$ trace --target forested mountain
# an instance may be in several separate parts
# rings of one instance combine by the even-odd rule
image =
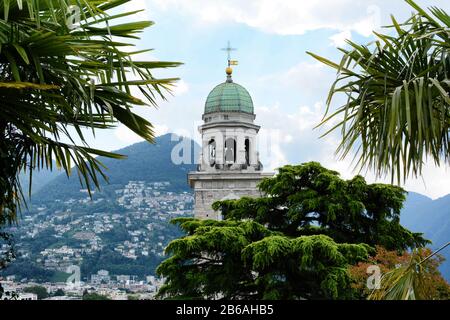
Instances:
[[[450,241],[450,195],[434,200],[419,194],[410,192],[401,216],[401,221],[403,225],[413,231],[419,232],[423,232],[427,238],[433,241],[432,248],[436,249]],[[441,270],[445,278],[450,282],[450,247],[447,247],[441,254],[448,260],[442,265]]]
[[[36,193],[40,190],[47,184],[59,175],[60,171],[56,170],[56,164],[52,170],[43,169],[39,171],[34,171],[32,177],[32,193]],[[20,179],[23,190],[25,196],[28,196],[30,176],[29,171],[20,174]]]
[[[107,269],[113,274],[150,275],[163,257],[164,246],[171,240],[181,235],[178,228],[168,223],[172,218],[192,214],[192,196],[187,181],[187,173],[197,168],[194,162],[197,157],[198,146],[190,139],[182,139],[174,135],[168,134],[156,138],[154,145],[143,141],[115,152],[127,156],[123,161],[104,158],[98,158],[108,168],[106,172],[110,183],[102,182],[101,191],[95,192],[91,200],[80,185],[76,172],[70,179],[63,174],[46,170],[36,173],[33,177],[33,195],[28,207],[22,214],[18,225],[8,229],[14,236],[19,257],[2,275],[16,275],[19,280],[23,278],[50,281],[64,271],[67,264],[81,265],[83,276],[87,278],[101,269]],[[23,176],[23,190],[27,192],[28,177]],[[188,163],[176,164],[181,156]]]
[[[116,187],[125,185],[130,181],[165,181],[170,182],[173,191],[185,191],[189,189],[187,182],[187,172],[195,170],[196,166],[194,163],[197,158],[198,145],[188,138],[182,142],[180,138],[172,134],[167,134],[156,138],[154,145],[147,142],[137,143],[120,150],[114,152],[128,157],[123,160],[119,160],[101,157],[97,158],[108,168],[105,172],[109,179],[109,183],[103,180],[102,189],[109,190]],[[43,188],[34,193],[32,199],[33,203],[40,203],[55,199],[59,199],[64,200],[70,198],[82,196],[79,191],[84,188],[79,186],[81,185],[75,171],[70,179],[64,174],[60,174]],[[190,159],[190,163],[178,165],[171,160],[172,152],[177,144],[183,144],[190,148],[189,154],[183,158]]]

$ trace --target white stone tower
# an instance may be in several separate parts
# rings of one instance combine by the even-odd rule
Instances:
[[[257,150],[257,135],[261,127],[254,124],[255,117],[252,98],[246,89],[232,80],[232,70],[230,66],[233,62],[229,58],[229,65],[226,70],[227,78],[225,82],[218,85],[212,90],[207,99],[203,116],[204,124],[198,128],[202,137],[202,146],[200,163],[196,172],[189,173],[188,178],[190,186],[195,190],[195,217],[201,219],[222,219],[220,213],[212,211],[211,205],[216,201],[240,198],[244,196],[257,197],[261,195],[256,185],[265,177],[272,177],[273,173],[262,173],[263,167],[259,159],[259,154]]]

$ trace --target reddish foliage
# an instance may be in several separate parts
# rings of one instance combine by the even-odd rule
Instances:
[[[367,272],[369,266],[376,265],[378,266],[383,274],[398,267],[396,266],[407,264],[411,259],[411,253],[407,252],[400,254],[395,251],[389,251],[377,245],[376,250],[376,255],[370,258],[365,262],[361,262],[356,265],[349,268],[349,271],[354,281],[352,286],[356,293],[360,298],[366,298],[370,292],[366,285],[369,274]],[[437,268],[446,260],[442,256],[436,255],[424,263],[425,269],[424,283],[426,287],[424,288],[427,293],[427,299],[450,299],[450,286],[442,276]],[[419,251],[421,258],[424,259],[433,252],[427,248]]]

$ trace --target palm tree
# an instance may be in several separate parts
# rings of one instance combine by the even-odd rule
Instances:
[[[336,152],[345,158],[351,152],[355,153],[356,167],[374,170],[379,175],[391,174],[392,182],[419,175],[427,158],[431,158],[437,165],[450,163],[450,94],[450,16],[442,10],[434,7],[428,13],[411,0],[406,0],[417,12],[404,23],[400,24],[392,16],[392,25],[387,27],[395,32],[394,36],[374,32],[377,40],[366,46],[347,41],[351,49],[340,49],[343,53],[342,61],[336,63],[311,53],[314,58],[337,70],[337,79],[332,86],[327,101],[327,112],[321,125],[337,120],[337,124],[324,135],[341,128],[342,140]],[[330,114],[329,109],[334,95],[342,93],[346,96],[346,103]]]
[[[0,98],[1,104],[0,127],[0,226],[15,221],[18,209],[23,202],[22,190],[18,177],[24,171],[30,175],[30,193],[33,170],[53,169],[54,164],[69,176],[73,166],[78,173],[81,183],[89,190],[99,186],[99,180],[106,177],[103,166],[95,157],[103,156],[121,159],[121,155],[90,148],[84,136],[86,127],[94,133],[98,130],[112,128],[118,123],[122,123],[137,134],[151,142],[154,137],[151,123],[131,111],[137,106],[156,106],[158,98],[164,99],[176,79],[157,79],[151,74],[156,69],[174,67],[180,63],[171,62],[136,60],[136,56],[150,50],[133,51],[131,40],[139,39],[138,34],[152,25],[151,21],[135,21],[134,15],[140,11],[127,12],[121,11],[117,8],[131,0],[1,0],[0,5],[0,47]],[[120,24],[116,21],[121,18],[127,18],[134,22]],[[135,96],[134,92],[140,92],[142,99]]]
[[[336,63],[312,53],[308,53],[323,63],[337,70],[337,78],[329,91],[326,114],[319,127],[337,119],[337,124],[324,134],[326,135],[340,127],[342,140],[336,152],[345,158],[351,151],[355,152],[356,166],[361,169],[366,168],[374,170],[379,176],[391,173],[392,182],[399,183],[410,175],[415,176],[421,175],[423,164],[429,156],[437,165],[450,164],[450,16],[444,11],[435,7],[430,8],[428,13],[411,0],[404,0],[417,11],[410,19],[401,24],[392,16],[392,25],[387,27],[395,32],[395,36],[374,32],[377,40],[366,46],[347,41],[351,49],[341,49],[343,56],[340,62]],[[373,292],[369,299],[421,299],[425,297],[423,280],[425,260],[421,261],[420,250],[413,254],[411,262],[388,273],[382,278],[382,288]],[[346,103],[330,114],[330,108],[333,97],[341,92],[346,96]]]

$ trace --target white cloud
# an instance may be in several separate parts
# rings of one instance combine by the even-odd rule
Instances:
[[[289,134],[285,136],[285,142],[288,143],[289,143],[293,142],[294,138],[292,135]]]
[[[114,134],[117,139],[123,144],[125,145],[129,145],[137,143],[144,141],[144,139],[139,136],[125,126],[124,125],[120,125],[114,130]],[[169,127],[165,125],[161,125],[155,124],[153,126],[154,133],[156,138],[157,137],[163,135],[169,132]]]
[[[336,73],[330,68],[319,62],[306,62],[302,61],[288,69],[280,72],[264,76],[257,79],[258,85],[264,88],[273,87],[276,83],[276,87],[288,89],[292,92],[297,92],[303,99],[308,98],[317,99],[317,97],[322,97],[326,98],[331,85],[336,78]]]
[[[283,145],[288,142],[285,140],[284,131],[276,128],[271,127],[261,129],[258,136],[258,149],[261,161],[267,170],[272,171],[282,166],[286,165],[288,161],[284,152],[283,151]]]
[[[405,190],[420,193],[426,195],[434,199],[447,195],[450,189],[450,172],[445,164],[440,167],[436,167],[433,163],[426,163],[424,167],[422,175],[416,178],[410,177],[405,183],[401,185]],[[332,144],[328,144],[329,148],[324,147],[320,162],[325,166],[336,171],[340,172],[343,178],[348,179],[359,173],[358,172],[353,170],[355,166],[350,162],[353,156],[351,153],[346,159],[338,161],[335,157],[328,156],[334,151]],[[360,174],[364,176],[369,183],[379,182],[380,183],[391,183],[391,177],[389,176],[380,178],[375,176],[374,172],[366,172],[364,171]],[[335,140],[339,142],[336,138]]]
[[[172,12],[180,12],[194,17],[196,22],[211,24],[232,22],[245,24],[265,32],[286,35],[300,35],[313,30],[328,29],[348,32],[352,31],[365,36],[369,36],[373,30],[389,23],[390,14],[394,14],[402,19],[406,18],[413,10],[403,1],[379,0],[311,0],[307,1],[289,0],[229,0],[215,1],[193,0],[188,1],[182,0],[149,0],[149,7]],[[449,4],[434,0],[430,1],[420,0],[418,2],[424,6],[437,5],[443,8],[450,8]]]
[[[318,148],[317,143],[320,132],[312,129],[319,123],[323,114],[323,107],[321,103],[317,103],[312,107],[302,106],[298,108],[295,113],[287,113],[278,105],[271,107],[262,107],[256,108],[257,120],[257,124],[262,126],[259,136],[259,150],[262,162],[268,170],[273,170],[292,161],[310,161],[314,159]]]
[[[358,35],[369,36],[373,30],[390,23],[389,17],[392,12],[401,21],[413,11],[404,1],[380,0],[312,0],[306,1],[290,0],[225,0],[217,1],[195,0],[156,0],[138,1],[132,2],[147,7],[150,14],[156,11],[168,14],[158,17],[167,19],[188,16],[191,28],[200,27],[206,28],[221,24],[242,24],[259,30],[266,33],[282,35],[299,35],[316,30],[330,30],[332,35],[329,40],[336,46],[342,46],[344,40]],[[262,162],[268,170],[290,163],[298,163],[308,161],[318,161],[327,167],[337,170],[347,179],[357,174],[352,171],[351,156],[343,161],[338,161],[334,154],[336,148],[340,141],[339,132],[322,139],[318,138],[325,130],[312,130],[322,119],[324,111],[323,101],[314,104],[308,102],[325,99],[331,84],[335,78],[335,73],[329,68],[317,63],[301,62],[291,68],[256,80],[261,88],[273,88],[274,83],[279,84],[283,95],[285,89],[292,95],[299,95],[298,102],[309,101],[298,107],[277,105],[256,108],[257,124],[262,125],[259,147]],[[202,104],[206,97],[195,97],[195,90],[196,83],[192,82],[191,92],[188,84],[180,82],[170,103],[162,102],[158,110],[150,109],[143,114],[153,122],[166,123],[171,127],[163,126],[159,129],[160,135],[171,130],[183,135],[192,136],[198,135],[196,122],[201,119]],[[426,165],[423,175],[426,185],[419,179],[410,179],[404,186],[409,190],[419,192],[434,198],[447,194],[450,187],[450,173],[445,168],[436,168],[431,165]],[[450,1],[418,0],[419,4],[425,7],[433,5],[450,10]],[[134,134],[119,128],[116,133],[121,141],[127,140],[128,144],[137,142]],[[370,182],[375,182],[375,177],[369,173],[366,178]],[[188,92],[184,97],[176,98]]]
[[[113,131],[117,139],[122,142],[128,144],[132,144],[144,141],[144,139],[139,136],[125,126],[121,125]]]
[[[342,47],[347,43],[344,41],[349,40],[351,40],[351,31],[347,30],[342,31],[334,35],[329,38],[332,42],[332,44],[336,47]]]
[[[440,168],[429,162],[424,168],[422,176],[416,179],[410,179],[406,182],[405,187],[407,190],[416,192],[428,195],[433,198],[438,198],[447,195],[450,189],[450,170],[448,170],[448,165],[442,164]]]
[[[188,92],[189,90],[189,85],[183,80],[179,80],[174,86],[172,92],[175,96],[179,96],[184,94]]]
[[[121,6],[121,12],[131,12],[133,11],[144,10],[132,16],[134,21],[144,20],[142,21],[149,20],[149,15],[150,13],[149,8],[146,1],[139,0],[135,0],[124,4],[123,9]],[[130,17],[126,17],[125,19],[129,18]]]
[[[154,128],[155,136],[160,136],[169,133],[169,127],[165,125],[154,125]]]
[[[267,170],[273,170],[286,164],[297,164],[312,161],[320,162],[323,166],[340,172],[344,179],[349,179],[357,174],[352,163],[353,155],[351,154],[342,160],[335,155],[335,151],[341,140],[339,130],[323,138],[319,137],[334,124],[329,124],[321,130],[313,128],[321,121],[324,111],[323,103],[316,103],[313,107],[302,106],[292,113],[285,112],[279,104],[272,107],[262,107],[256,108],[257,124],[262,126],[259,138],[259,149],[262,162]],[[436,167],[431,162],[426,164],[421,177],[408,179],[402,187],[409,191],[421,193],[435,199],[447,195],[450,188],[450,170],[446,166]],[[391,183],[390,177],[378,178],[371,172],[365,172],[359,173],[364,176],[369,183],[379,182],[384,183]]]

